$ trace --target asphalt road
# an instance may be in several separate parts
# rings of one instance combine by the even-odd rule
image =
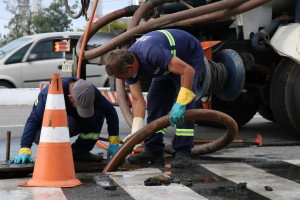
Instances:
[[[259,133],[263,139],[263,145],[259,147],[248,143],[233,143],[221,150],[207,155],[193,157],[193,165],[187,169],[175,169],[164,166],[145,165],[133,170],[119,170],[111,174],[91,173],[77,173],[76,175],[84,184],[78,187],[70,188],[34,188],[36,189],[16,187],[17,183],[27,181],[31,176],[19,179],[0,179],[0,199],[39,199],[46,196],[52,199],[170,199],[267,199],[300,199],[300,147],[297,140],[292,138],[278,125],[264,119],[260,115],[256,115],[251,121],[240,129],[236,139],[242,139],[246,141],[253,141]],[[10,156],[13,157],[18,154],[20,138],[25,123],[32,106],[0,107],[0,160],[5,160],[6,132],[11,131],[12,135]],[[158,186],[152,187],[144,186],[144,181],[150,177],[166,173],[170,177],[180,182],[190,181],[194,184],[187,187],[181,184],[173,183],[167,186]],[[224,129],[196,125],[196,139],[216,139],[225,133]],[[120,117],[120,139],[124,138],[131,130],[121,116],[120,109],[116,108]],[[170,143],[173,136],[174,128],[168,128],[165,138],[165,142]],[[104,190],[103,184],[112,183],[117,184],[117,189],[113,191]],[[92,152],[107,153],[96,146]],[[107,137],[105,124],[102,130],[101,137]],[[270,186],[273,191],[266,191],[265,186]],[[37,146],[33,145],[34,158]],[[167,156],[166,163],[174,158]]]

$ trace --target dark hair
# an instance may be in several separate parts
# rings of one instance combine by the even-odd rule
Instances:
[[[128,69],[128,65],[132,64],[134,61],[134,57],[133,53],[127,50],[123,49],[117,49],[110,52],[109,53],[105,60],[105,68],[108,75],[111,76],[119,74],[123,74],[127,73]]]

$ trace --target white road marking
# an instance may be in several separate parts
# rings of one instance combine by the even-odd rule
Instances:
[[[284,199],[295,200],[300,200],[300,184],[294,182],[277,176],[243,163],[226,163],[218,165],[212,164],[203,164],[201,165],[216,174],[227,179],[237,183],[243,182],[247,182],[247,188],[255,192],[273,200],[280,200]],[[270,186],[274,191],[266,191],[264,186]]]
[[[300,166],[300,160],[284,160],[282,161],[287,162],[291,164]]]
[[[130,195],[135,199],[138,200],[162,199],[165,200],[181,200],[185,199],[194,200],[202,200],[206,199],[189,188],[180,184],[175,184],[173,183],[167,186],[161,185],[163,186],[145,186],[144,183],[145,180],[151,177],[160,175],[164,174],[158,169],[152,168],[148,168],[144,169],[140,169],[132,171],[122,172],[115,172],[109,173],[111,178]]]
[[[5,199],[9,200],[13,199],[20,200],[38,200],[42,199],[61,200],[67,200],[67,199],[64,195],[61,188],[57,188],[37,187],[24,187],[18,186],[18,184],[23,182],[27,182],[30,178],[25,178],[27,179],[17,179],[1,180],[0,178],[0,199]]]

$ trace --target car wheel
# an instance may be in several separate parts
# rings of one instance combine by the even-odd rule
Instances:
[[[14,88],[14,87],[11,83],[4,81],[0,81],[0,89],[3,88],[1,89],[6,88]]]
[[[286,132],[290,134],[295,137],[300,138],[300,95],[299,91],[300,81],[300,65],[288,58],[283,58],[278,65],[273,75],[270,88],[270,100],[272,112],[276,121],[283,127],[285,128]]]

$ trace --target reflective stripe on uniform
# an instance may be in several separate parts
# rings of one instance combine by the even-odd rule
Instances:
[[[81,138],[85,140],[91,139],[94,140],[98,140],[99,138],[99,133],[81,133],[80,135],[80,139]]]
[[[178,136],[194,136],[194,129],[176,129],[176,133],[174,133]]]
[[[166,130],[166,128],[165,128],[163,129],[162,129],[156,132],[158,134],[165,134]]]
[[[171,32],[169,32],[165,30],[157,30],[165,34],[169,41],[170,45],[171,46],[175,46],[176,45],[175,41],[173,37],[170,33]]]
[[[36,98],[34,104],[36,107],[38,103],[38,98]]]
[[[157,30],[159,31],[165,34],[165,35],[168,39],[169,43],[171,47],[175,47],[176,44],[174,39],[170,32],[169,32],[165,30]],[[175,57],[176,55],[176,49],[172,49],[174,50],[171,50],[171,52]],[[162,75],[166,75],[170,73],[171,72],[167,71]]]

